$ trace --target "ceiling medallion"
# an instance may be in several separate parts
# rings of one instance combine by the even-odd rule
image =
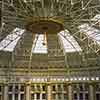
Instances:
[[[31,32],[34,33],[41,33],[39,34],[44,33],[45,33],[45,32],[49,34],[56,34],[62,30],[63,30],[63,22],[61,22],[61,21],[57,19],[58,20],[53,19],[49,19],[48,17],[48,19],[44,18],[38,18],[40,19],[34,18],[29,18],[26,25],[26,29]]]

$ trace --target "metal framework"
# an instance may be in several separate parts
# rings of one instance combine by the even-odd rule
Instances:
[[[100,22],[100,20],[98,21],[99,20],[94,21],[93,19],[96,14],[100,14],[100,1],[98,0],[0,0],[0,20],[1,22],[0,27],[0,67],[1,65],[0,71],[3,71],[0,74],[2,78],[2,76],[9,81],[20,79],[20,77],[25,78],[24,80],[30,79],[30,78],[34,76],[36,77],[40,76],[41,77],[46,77],[47,80],[52,80],[53,77],[57,78],[62,77],[66,80],[71,80],[73,81],[75,77],[75,79],[80,81],[86,78],[85,80],[90,79],[91,81],[91,74],[93,77],[95,81],[97,79],[95,78],[100,76],[100,45],[96,42],[98,41],[92,37],[94,36],[87,35],[88,30],[86,31],[88,27],[87,25],[85,30],[85,31],[80,29],[79,26],[83,25],[84,23],[88,23],[88,24],[92,29],[95,33],[95,29],[97,29],[98,30],[97,34],[100,34],[99,30],[100,28],[100,26],[96,27]],[[62,29],[63,35],[61,32],[54,34],[43,34],[43,40],[41,40],[42,38],[38,37],[42,35],[38,33],[35,34],[39,34],[37,36],[28,30],[26,28],[27,23],[36,20],[41,21],[45,20],[45,21],[49,20],[60,24],[63,25],[63,31]],[[7,46],[14,41],[15,41],[15,33],[13,36],[12,32],[17,28],[24,31],[23,35],[19,37],[21,38],[16,42],[16,44],[13,48],[12,52],[7,51]],[[37,47],[37,43],[39,39],[44,43],[39,43],[44,47],[47,41],[47,51],[45,54],[37,53],[33,50],[37,50],[36,48],[40,48],[42,47]],[[10,36],[14,37],[13,39],[11,39],[7,37],[12,37]],[[46,35],[48,36],[48,39],[46,40]],[[8,44],[7,41],[11,41]],[[80,75],[81,79],[79,77]],[[5,51],[6,48],[6,53]]]
[[[100,0],[0,0],[0,100],[74,100],[72,99],[79,100],[100,100]],[[37,31],[35,32],[32,31]]]

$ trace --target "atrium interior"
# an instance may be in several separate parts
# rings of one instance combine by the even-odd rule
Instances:
[[[100,100],[100,0],[0,0],[0,100]]]

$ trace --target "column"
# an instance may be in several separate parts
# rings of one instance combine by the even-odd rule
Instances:
[[[62,100],[64,100],[64,93],[63,95],[64,88],[64,84],[61,84],[61,87],[62,93],[61,95],[62,97],[61,96]]]
[[[34,100],[37,100],[37,94],[35,92],[34,96]]]
[[[72,88],[72,84],[70,82],[68,85],[68,100],[73,100],[73,95],[72,90],[73,92]]]
[[[95,92],[94,85],[95,84],[91,83],[89,85],[89,100],[95,100]]]
[[[8,83],[4,84],[4,100],[8,100],[8,84],[6,84]]]
[[[42,100],[42,93],[40,91],[40,100]]]
[[[18,89],[18,100],[22,99],[21,98],[21,92],[20,94],[21,90],[20,92],[21,85],[19,83],[18,87],[19,91]]]
[[[48,84],[47,87],[47,100],[52,100],[51,96],[52,94],[51,84]]]
[[[21,95],[19,91],[18,96],[18,100],[22,99],[21,98]]]
[[[30,83],[27,83],[26,86],[26,100],[30,100],[31,99],[30,96]]]
[[[42,88],[42,84],[40,84],[40,89],[42,92],[40,92],[40,100],[42,100],[42,93],[43,93]]]
[[[34,96],[34,100],[37,100],[37,93],[35,92]],[[37,84],[34,84],[35,88],[35,91],[37,91]]]
[[[11,85],[13,86],[12,96],[12,100],[15,100],[15,84]]]

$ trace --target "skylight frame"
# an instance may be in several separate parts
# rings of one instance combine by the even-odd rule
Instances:
[[[89,26],[89,23],[86,28],[86,24],[83,24],[78,27],[80,32],[84,34],[90,39],[91,39],[97,43],[99,46],[100,44],[100,30],[97,29],[91,26]],[[82,26],[84,27],[81,27]]]
[[[0,51],[5,51],[12,52],[14,49],[17,43],[23,34],[25,30],[23,29],[17,28],[17,27],[10,33],[12,34],[7,35],[0,43]]]
[[[72,35],[71,36],[68,30],[63,30],[65,31],[62,31],[59,33],[58,34],[60,40],[62,45],[63,45],[64,51],[66,53],[71,53],[78,52],[82,52],[82,50],[78,43]]]
[[[44,40],[44,34],[36,34],[35,37],[34,42],[32,48],[32,53],[37,54],[47,54],[48,52],[47,43],[45,42],[47,42],[45,38]],[[43,41],[45,44],[46,45],[43,45]]]

